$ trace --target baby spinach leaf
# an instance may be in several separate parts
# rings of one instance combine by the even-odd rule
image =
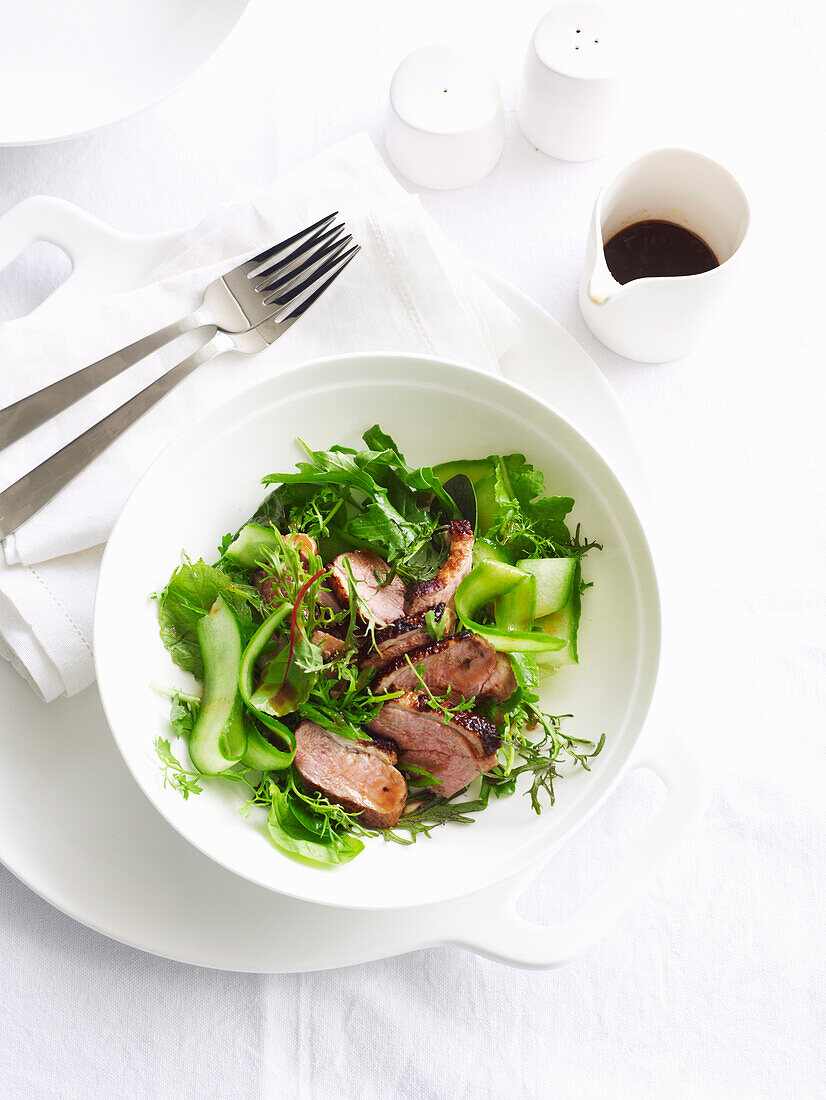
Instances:
[[[201,559],[195,562],[187,560],[175,571],[166,587],[159,595],[159,622],[162,641],[179,667],[194,674],[198,679],[203,679],[203,663],[197,636],[198,622],[210,609],[220,594],[242,622],[251,622],[251,607],[258,605],[260,598],[255,589],[234,581],[218,568],[209,565]]]
[[[295,712],[308,698],[315,676],[323,667],[323,659],[319,647],[304,642],[305,663],[310,663],[311,655],[314,667],[307,669],[303,668],[295,658],[302,643],[298,640],[288,667],[287,662],[289,650],[286,644],[267,661],[262,680],[251,697],[252,705],[266,714],[278,717]]]
[[[349,862],[364,849],[363,842],[351,834],[343,834],[329,830],[321,840],[317,832],[308,828],[293,811],[292,800],[288,794],[273,787],[271,791],[272,800],[267,822],[270,837],[277,846],[288,853],[322,864],[341,864]]]
[[[262,526],[273,525],[284,533],[287,528],[287,507],[285,499],[287,495],[280,486],[265,497],[254,514],[247,522]]]

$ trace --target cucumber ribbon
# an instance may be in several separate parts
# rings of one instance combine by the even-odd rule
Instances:
[[[254,672],[256,663],[276,629],[293,610],[293,604],[285,603],[270,615],[256,631],[244,650],[240,665],[239,680],[239,691],[244,704],[253,717],[275,735],[285,748],[278,748],[262,735],[252,722],[247,722],[247,749],[242,761],[248,766],[262,771],[283,769],[291,763],[295,754],[296,744],[294,735],[289,728],[263,709],[254,701]]]
[[[247,742],[243,711],[238,689],[238,671],[241,659],[241,639],[236,617],[227,603],[219,596],[208,613],[199,620],[197,633],[204,664],[204,688],[198,715],[191,732],[189,742],[189,753],[193,764],[202,774],[217,775],[231,768],[244,754]]]
[[[264,554],[266,550],[278,551],[284,541],[281,535],[272,527],[266,527],[253,523],[248,523],[241,530],[225,551],[225,556],[233,560],[248,569],[253,569],[264,560]]]
[[[458,587],[455,599],[456,612],[463,626],[491,642],[495,649],[502,652],[529,653],[548,652],[562,648],[565,642],[560,639],[529,629],[533,621],[535,602],[535,579],[519,569],[501,562],[489,560],[476,565]],[[484,624],[474,620],[474,614],[491,602],[496,606],[496,626]]]

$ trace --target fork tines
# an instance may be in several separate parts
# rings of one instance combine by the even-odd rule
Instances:
[[[311,306],[339,275],[361,249],[361,245],[355,244],[344,253],[328,257],[318,269],[306,274],[303,282],[285,294],[284,301],[280,295],[276,300],[282,303],[282,308],[272,316],[273,322],[280,323],[300,317]]]
[[[244,286],[248,285],[260,307],[265,307],[270,321],[280,323],[299,317],[340,274],[360,249],[346,229],[343,221],[334,224],[337,214],[333,213],[283,241],[263,251],[223,279],[240,278]],[[241,288],[234,282],[238,292]]]
[[[304,245],[312,245],[313,241],[327,229],[337,216],[337,211],[333,213],[282,241],[264,250],[244,263],[240,269],[251,278],[258,273],[258,269],[263,269],[265,265],[298,242],[302,241]]]
[[[283,273],[279,270],[276,275],[255,288],[262,296],[262,301],[267,305],[284,302],[292,291],[305,283],[315,275],[323,274],[337,258],[341,256],[353,240],[352,235],[348,234],[339,240],[333,239],[314,251],[298,265],[290,265],[290,269]]]
[[[288,255],[250,275],[251,284],[255,292],[262,295],[265,303],[269,300],[264,292],[281,285],[294,275],[299,275],[316,261],[333,252],[342,240],[341,235],[346,227],[342,222],[325,231],[318,231]],[[349,234],[343,239],[345,244],[353,239]]]

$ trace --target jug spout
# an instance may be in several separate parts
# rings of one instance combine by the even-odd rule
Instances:
[[[587,283],[587,293],[590,300],[597,305],[603,305],[615,298],[623,289],[622,285],[615,280],[605,264],[597,264]]]

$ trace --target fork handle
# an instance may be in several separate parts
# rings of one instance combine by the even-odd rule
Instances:
[[[0,450],[16,441],[96,389],[180,335],[196,328],[205,322],[196,312],[156,331],[115,352],[0,410]]]
[[[0,539],[5,538],[46,504],[137,420],[199,366],[235,346],[232,336],[212,328],[212,335],[208,342],[67,445],[47,459],[0,494]]]

